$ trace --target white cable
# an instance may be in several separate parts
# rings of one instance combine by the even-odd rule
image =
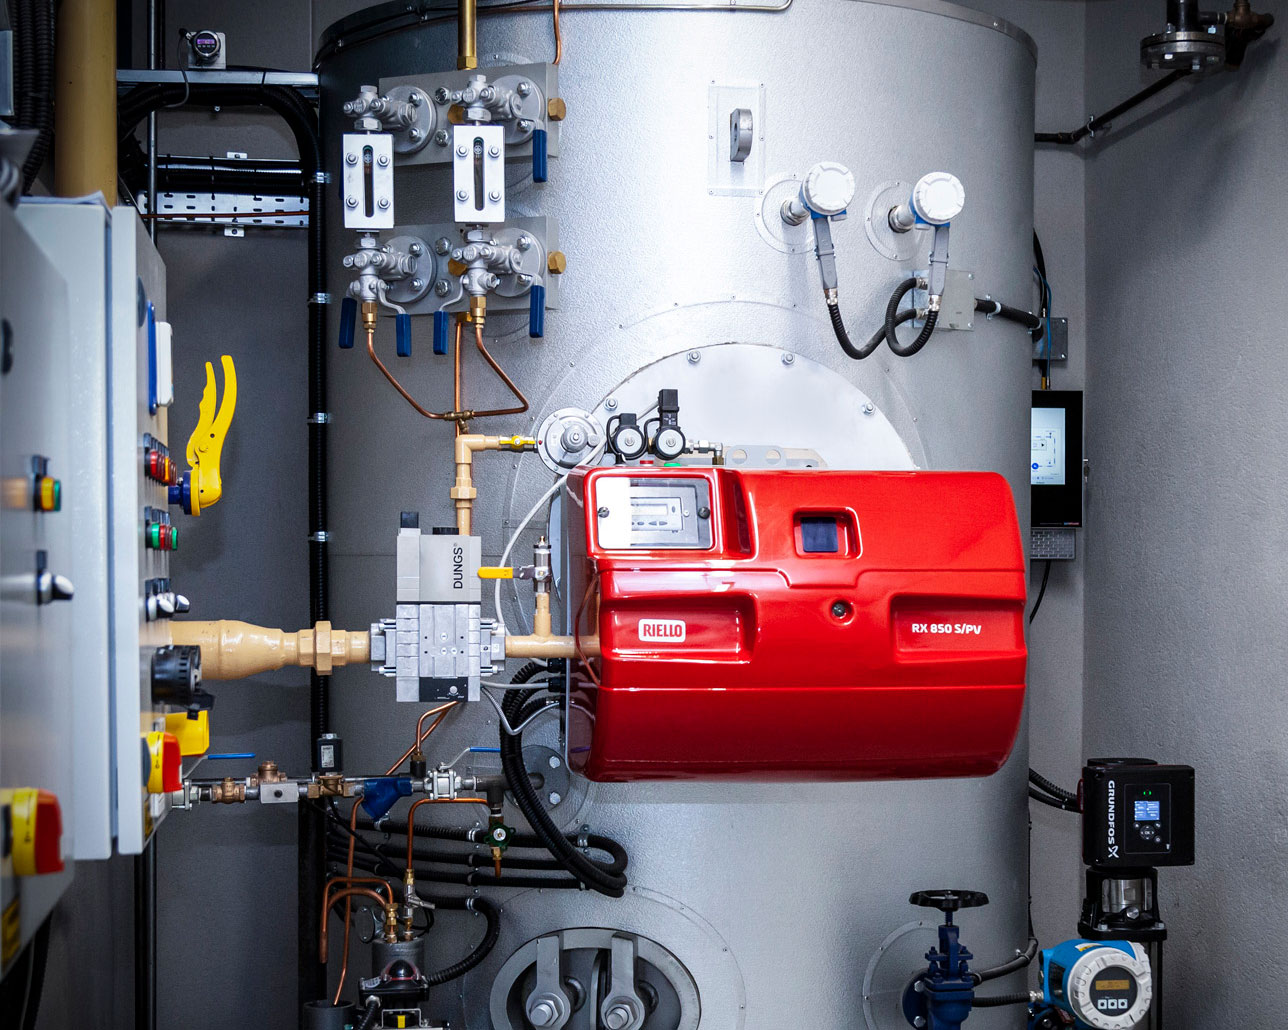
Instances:
[[[496,710],[503,729],[509,736],[519,736],[526,727],[540,716],[553,709],[562,708],[562,703],[557,700],[552,700],[532,714],[517,727],[512,727],[505,716],[500,702],[496,700],[488,690],[483,690],[481,694],[490,701]]]

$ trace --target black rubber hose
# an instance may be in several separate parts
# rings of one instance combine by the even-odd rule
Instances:
[[[977,984],[1000,978],[1021,970],[1029,966],[1036,956],[1038,948],[1038,942],[1036,938],[1031,937],[1024,953],[1009,961],[994,967],[973,971],[973,975]]]
[[[34,0],[15,0],[12,6],[13,24],[13,40],[15,66],[14,75],[14,106],[13,125],[18,128],[30,128],[33,115],[33,91],[35,71]]]
[[[1074,802],[1078,801],[1078,795],[1059,786],[1030,767],[1028,775],[1030,782],[1054,797],[1065,800]]]
[[[457,852],[413,848],[412,854],[413,860],[451,866],[462,866],[492,870],[493,862],[490,852],[474,850]],[[514,848],[524,846],[512,843],[503,860],[506,868],[554,872],[562,871],[565,867],[556,859],[518,856],[511,853]],[[625,871],[626,863],[625,851],[613,841],[614,848],[619,852],[604,868],[619,872]],[[385,850],[357,836],[358,846],[392,861],[396,856],[395,852]],[[347,848],[348,835],[336,830],[330,837],[331,841]],[[570,837],[570,842],[576,844],[577,838]],[[542,847],[539,843],[527,847]],[[405,855],[405,850],[400,847],[400,852]]]
[[[891,351],[901,357],[911,357],[920,351],[929,340],[937,323],[938,311],[928,312],[920,334],[910,343],[904,344],[899,341],[895,330],[899,323],[899,307],[904,297],[916,287],[917,281],[914,277],[901,282],[891,296],[886,308],[884,334]]]
[[[428,983],[432,986],[446,983],[463,975],[484,961],[496,945],[500,931],[500,912],[496,905],[484,898],[475,896],[468,899],[429,899],[439,908],[457,908],[473,911],[483,915],[486,921],[486,929],[483,938],[471,953],[459,961],[440,970],[427,974]]]
[[[376,1021],[379,1016],[381,1006],[379,1000],[376,996],[373,995],[368,998],[361,1021],[356,1025],[356,1030],[372,1030],[376,1025]]]
[[[1033,245],[1035,266],[1041,279],[1040,290],[1039,312],[1043,320],[1049,317],[1050,313],[1048,308],[1046,288],[1049,281],[1047,277],[1047,270],[1044,253],[1036,228],[1033,234]],[[1031,334],[1032,341],[1037,344],[1045,339],[1045,324],[1033,330]]]
[[[1067,812],[1076,813],[1080,811],[1076,803],[1065,801],[1057,798],[1053,798],[1034,787],[1030,786],[1029,791],[1030,798],[1048,806]]]
[[[31,127],[37,130],[38,135],[23,165],[24,191],[28,191],[47,156],[52,138],[53,125],[54,52],[55,13],[53,0],[33,0],[33,21],[34,53],[32,57],[33,83],[31,99]]]
[[[533,876],[511,876],[504,874],[499,878],[484,870],[473,870],[469,872],[458,872],[413,865],[413,871],[417,881],[480,888],[489,887],[530,889],[528,888],[582,890],[584,886],[579,879]],[[368,858],[355,854],[354,868],[393,879],[401,879],[403,869],[400,862],[396,863],[392,860]],[[328,852],[328,858],[338,866],[347,866],[347,848],[335,847]]]
[[[986,1008],[1025,1004],[1030,1004],[1030,994],[1026,991],[989,997],[975,997],[972,1002],[972,1008]]]
[[[862,360],[870,356],[886,338],[886,329],[884,325],[861,347],[855,347],[846,331],[838,305],[829,305],[829,313],[837,340],[845,353],[854,360]],[[902,324],[915,318],[917,313],[912,308],[900,312],[896,318],[896,324]]]
[[[1042,318],[1032,313],[998,302],[986,299],[975,298],[975,311],[1016,323],[1032,331],[1042,330],[1044,325]]]
[[[561,832],[542,805],[530,781],[523,763],[521,734],[508,734],[503,725],[500,730],[500,747],[503,769],[517,805],[538,837],[567,870],[590,888],[611,897],[621,897],[628,882],[625,875],[593,861],[579,851]],[[546,705],[544,700],[528,705],[538,690],[509,691],[502,707],[506,720],[513,726]]]

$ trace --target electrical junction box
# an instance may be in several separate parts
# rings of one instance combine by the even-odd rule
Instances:
[[[1083,862],[1098,868],[1140,868],[1192,865],[1195,860],[1195,771],[1187,765],[1161,765],[1151,760],[1112,758],[1090,760],[1083,772],[1082,790],[1083,814]]]
[[[568,600],[579,641],[597,637],[600,658],[590,660],[594,680],[579,680],[569,719],[568,761],[592,780],[741,777],[849,780],[981,776],[995,772],[1009,756],[1020,722],[1025,690],[1025,564],[1010,486],[992,473],[654,468],[632,466],[574,470],[568,480],[564,505],[572,587]]]

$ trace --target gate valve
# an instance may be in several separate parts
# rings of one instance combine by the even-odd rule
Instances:
[[[944,923],[938,928],[938,948],[933,947],[925,954],[929,964],[927,971],[914,978],[903,993],[902,1010],[909,1025],[926,1030],[958,1030],[971,1013],[976,982],[968,967],[973,956],[958,940],[959,929],[953,922],[953,913],[962,909],[988,905],[988,896],[981,892],[957,890],[916,891],[908,900],[913,905],[938,909],[944,914]]]
[[[216,412],[216,389],[213,366],[206,361],[206,382],[199,405],[199,420],[187,443],[186,454],[190,470],[180,476],[177,483],[169,487],[169,504],[180,506],[185,513],[196,516],[204,509],[218,502],[222,495],[221,461],[222,451],[235,411],[237,399],[237,376],[232,356],[224,355],[220,357],[224,375],[224,390],[223,397]]]

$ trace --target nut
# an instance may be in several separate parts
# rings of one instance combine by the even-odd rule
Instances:
[[[567,266],[567,262],[565,254],[561,251],[551,251],[547,257],[547,270],[552,274],[560,275],[564,273]]]
[[[567,110],[566,102],[560,97],[550,98],[547,102],[547,117],[549,121],[556,122],[563,120],[566,116]]]

